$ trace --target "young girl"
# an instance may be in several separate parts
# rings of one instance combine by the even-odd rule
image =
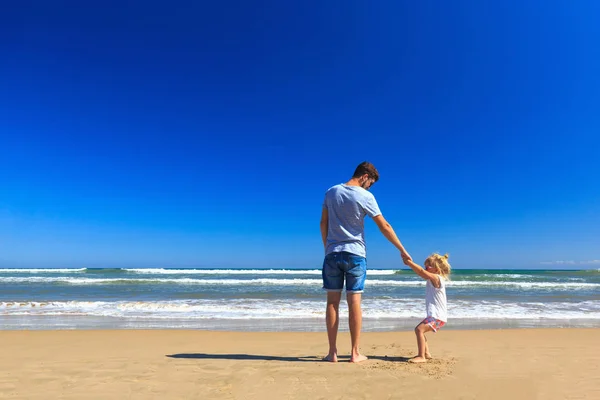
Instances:
[[[415,329],[418,347],[418,355],[408,361],[416,363],[423,363],[432,357],[429,351],[425,333],[433,331],[436,332],[444,326],[447,321],[447,303],[445,287],[452,268],[448,262],[448,254],[442,255],[436,254],[432,254],[424,262],[425,267],[424,269],[410,260],[404,259],[405,264],[421,277],[426,280],[426,306],[427,316]]]

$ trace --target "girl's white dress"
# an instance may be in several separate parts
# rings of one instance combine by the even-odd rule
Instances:
[[[440,275],[438,275],[440,283],[440,288],[435,287],[430,280],[426,280],[426,309],[428,317],[432,317],[443,322],[447,322],[448,317],[447,312],[446,284],[445,279]]]

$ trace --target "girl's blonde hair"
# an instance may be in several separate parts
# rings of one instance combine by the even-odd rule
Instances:
[[[451,267],[448,261],[449,255],[447,254],[441,255],[437,253],[432,253],[425,261],[425,262],[438,269],[440,275],[441,275],[446,279],[448,279],[451,272]]]

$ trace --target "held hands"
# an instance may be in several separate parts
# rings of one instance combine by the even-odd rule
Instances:
[[[401,252],[401,256],[405,265],[409,265],[409,262],[412,261],[412,258],[408,252]]]

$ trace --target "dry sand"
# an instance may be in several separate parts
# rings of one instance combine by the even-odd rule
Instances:
[[[339,339],[340,362],[335,364],[319,361],[327,350],[325,333],[257,333],[168,330],[143,331],[129,330],[97,331],[0,331],[0,398],[41,399],[408,399],[600,399],[600,329],[521,329],[505,330],[442,331],[428,338],[434,359],[427,364],[415,365],[404,361],[415,354],[416,345],[413,332],[362,333],[362,351],[371,358],[362,364],[348,363],[349,335],[341,332]]]

